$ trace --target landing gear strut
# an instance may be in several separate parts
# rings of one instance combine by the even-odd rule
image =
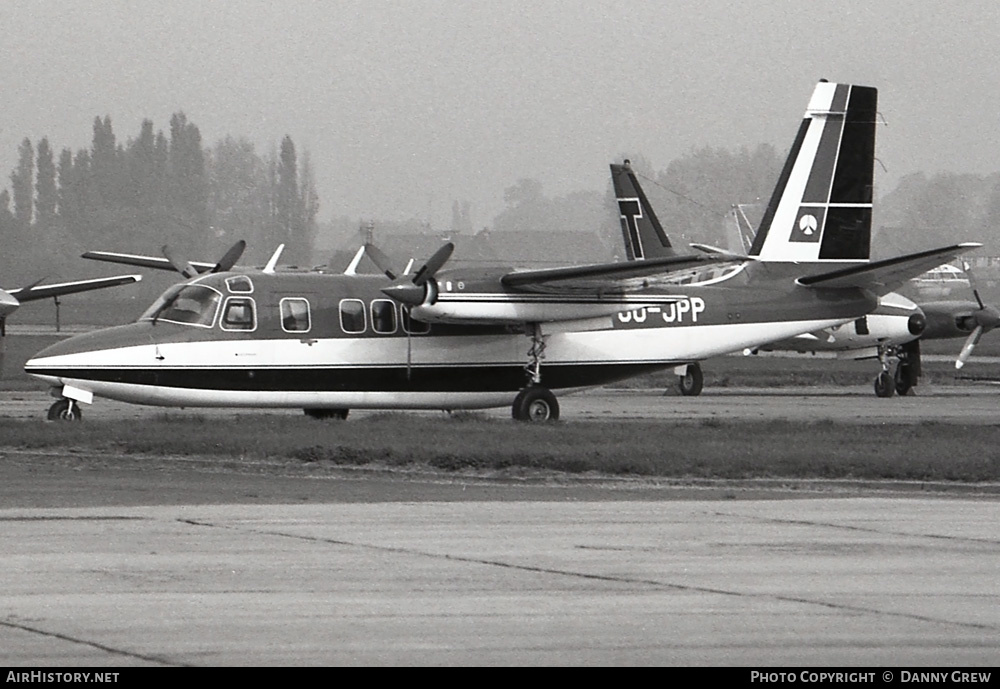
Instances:
[[[895,347],[888,345],[880,345],[878,348],[878,358],[882,366],[882,371],[879,373],[874,382],[874,388],[876,396],[882,398],[888,398],[893,396],[896,391],[895,379],[890,372],[891,362],[891,358],[894,354]]]
[[[545,343],[539,324],[532,324],[530,334],[532,344],[528,352],[528,363],[524,366],[528,379],[528,385],[520,390],[512,405],[512,416],[515,420],[537,422],[556,421],[559,417],[559,404],[554,394],[548,389],[541,385],[541,361],[544,357]]]
[[[54,421],[58,420],[67,421],[77,421],[82,420],[82,412],[79,403],[71,399],[65,398],[58,400],[50,406],[47,416],[47,420]]]
[[[916,340],[901,346],[889,345],[881,345],[878,349],[878,358],[883,368],[874,381],[875,392],[878,397],[889,398],[896,394],[903,396],[912,393],[921,373],[919,342]],[[890,372],[892,358],[896,358],[898,362],[894,373]]]

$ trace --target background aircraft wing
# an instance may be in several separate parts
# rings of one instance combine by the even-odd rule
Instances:
[[[141,275],[122,275],[112,277],[91,279],[78,281],[44,285],[33,285],[26,287],[8,290],[7,293],[21,303],[64,295],[100,289],[115,286],[133,283],[141,281]]]
[[[868,289],[878,295],[883,295],[896,290],[912,278],[965,252],[983,246],[979,243],[962,243],[878,261],[874,261],[828,272],[805,276],[798,279],[799,284],[812,287],[836,288],[859,287]]]
[[[745,258],[729,254],[707,254],[699,255],[672,256],[647,260],[597,264],[550,269],[518,271],[506,274],[500,279],[503,285],[511,289],[533,292],[576,292],[580,291],[623,292],[636,291],[660,284],[677,284],[678,277],[700,267],[738,262]]]
[[[123,264],[169,271],[176,271],[177,269],[174,263],[168,258],[99,251],[89,251],[82,254],[83,258],[94,260]],[[190,261],[191,265],[200,273],[210,272],[216,267],[216,263]]]

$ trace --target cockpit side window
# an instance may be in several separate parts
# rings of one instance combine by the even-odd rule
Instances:
[[[310,305],[308,300],[304,298],[282,298],[280,301],[280,313],[282,329],[286,332],[292,332],[299,333],[308,332],[311,328],[311,322]]]
[[[253,298],[243,297],[231,297],[226,300],[221,321],[222,330],[233,331],[252,331],[256,328],[255,305]]]
[[[366,310],[365,303],[358,299],[344,299],[340,301],[340,315],[341,325],[344,332],[354,334],[363,333],[366,329]]]
[[[221,300],[221,295],[217,290],[203,285],[193,284],[182,284],[170,288],[162,295],[139,317],[139,321],[150,321],[154,323],[162,321],[208,328],[212,328]]]
[[[235,293],[248,294],[253,293],[254,289],[251,279],[248,276],[243,275],[231,277],[226,279],[226,283],[229,293]]]

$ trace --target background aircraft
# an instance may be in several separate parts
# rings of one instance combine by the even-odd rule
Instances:
[[[984,304],[972,279],[953,266],[944,263],[908,282],[922,294],[944,295],[955,289],[971,288],[976,301],[964,300],[913,301],[901,294],[893,292],[881,296],[878,307],[871,313],[854,321],[819,331],[802,333],[793,337],[754,348],[746,353],[768,352],[831,353],[855,359],[877,358],[882,367],[874,382],[875,394],[880,397],[909,394],[916,385],[921,374],[920,340],[967,338],[956,361],[956,368],[962,367],[983,335],[1000,324],[1000,311],[995,307]],[[661,248],[658,237],[665,236],[627,161],[625,166],[611,166],[619,203],[630,209],[634,201],[645,209],[645,218],[637,218],[631,231],[643,237],[653,256],[675,254],[672,247]],[[729,215],[730,227],[737,238],[736,244],[749,252],[757,233],[741,206],[734,206]],[[677,368],[679,390],[686,396],[699,395],[703,388],[703,372],[698,361]],[[622,219],[627,248],[630,244],[624,209]]]
[[[49,411],[50,418],[79,418],[79,402],[90,403],[95,395],[137,403],[179,406],[300,407],[313,416],[346,416],[350,408],[477,408],[510,405],[514,419],[539,421],[558,418],[559,408],[553,390],[573,391],[850,322],[873,311],[878,295],[969,247],[957,245],[869,263],[876,89],[823,82],[816,86],[750,257],[718,251],[650,258],[627,217],[623,225],[634,261],[524,271],[443,269],[454,247],[447,243],[416,272],[402,274],[374,247],[365,247],[387,277],[277,270],[273,259],[264,270],[231,269],[200,275],[198,266],[168,257],[167,263],[191,278],[167,290],[135,323],[73,337],[45,349],[25,364],[25,371],[50,383],[61,398]],[[632,221],[645,211],[640,204],[630,207]],[[652,240],[669,246],[664,234]]]
[[[3,369],[4,339],[6,335],[6,323],[7,317],[14,313],[22,303],[72,294],[137,282],[141,280],[141,275],[122,275],[112,277],[83,280],[63,283],[43,285],[37,283],[26,287],[7,290],[0,289],[0,373]]]

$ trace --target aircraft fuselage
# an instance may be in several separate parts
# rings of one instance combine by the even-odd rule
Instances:
[[[528,379],[525,369],[533,334],[542,340],[541,383],[552,390],[574,390],[598,385],[850,321],[875,308],[875,298],[864,290],[827,291],[800,287],[788,279],[758,288],[680,285],[656,287],[640,293],[554,298],[471,281],[459,287],[456,276],[441,275],[437,303],[414,308],[412,321],[402,306],[384,295],[385,277],[312,273],[227,273],[204,275],[171,288],[137,322],[69,338],[42,351],[26,364],[25,371],[63,389],[134,403],[171,406],[345,408],[482,408],[509,404]],[[510,323],[479,325],[468,321],[485,304],[511,312]],[[453,323],[429,313],[437,306],[461,314]]]

